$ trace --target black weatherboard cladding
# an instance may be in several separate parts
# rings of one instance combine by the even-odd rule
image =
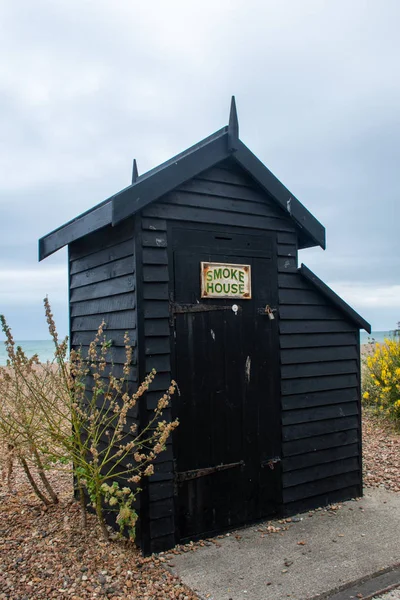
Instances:
[[[279,273],[282,414],[283,458],[283,500],[286,513],[291,513],[360,495],[362,491],[360,405],[360,361],[358,328],[353,324],[299,273]]]
[[[141,411],[130,415],[130,420],[144,427],[174,374],[176,328],[171,327],[171,304],[174,300],[174,231],[213,231],[270,240],[273,258],[271,289],[277,301],[274,326],[279,338],[276,348],[276,370],[272,369],[279,380],[279,393],[281,461],[275,462],[280,483],[281,512],[291,513],[362,494],[360,359],[359,328],[370,330],[369,324],[303,265],[298,269],[298,250],[310,246],[325,246],[325,229],[316,219],[240,140],[235,105],[232,101],[229,125],[140,177],[134,162],[132,185],[43,237],[39,242],[39,260],[43,259],[65,245],[69,246],[70,347],[87,349],[103,319],[106,323],[107,336],[113,342],[107,359],[115,364],[116,374],[121,373],[124,360],[124,332],[128,331],[134,350],[134,366],[130,380],[132,392],[153,367],[159,372]],[[170,442],[166,451],[157,458],[156,470],[142,493],[140,512],[140,544],[146,553],[163,550],[180,540],[176,517],[178,485],[175,480],[174,447]],[[165,417],[170,419],[172,410],[167,410]],[[264,286],[268,278],[260,276]],[[93,383],[88,377],[88,390]]]

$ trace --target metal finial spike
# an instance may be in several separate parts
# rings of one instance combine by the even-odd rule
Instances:
[[[230,109],[229,126],[230,131],[238,137],[239,135],[239,125],[236,106],[235,97],[236,96],[232,96]]]
[[[137,163],[136,159],[133,160],[132,177],[132,184],[134,184],[137,180],[139,176],[138,171]]]
[[[235,96],[232,96],[230,110],[229,122],[228,127],[229,142],[229,146],[231,150],[235,150],[237,145],[237,141],[239,137],[239,125],[236,107]]]

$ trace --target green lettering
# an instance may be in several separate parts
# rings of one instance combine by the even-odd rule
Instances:
[[[230,269],[228,268],[224,268],[223,271],[223,277],[225,278],[229,278],[230,276]]]
[[[222,269],[214,269],[213,274],[214,272],[214,280],[217,279],[222,279]]]
[[[231,269],[231,279],[235,279],[236,281],[238,280],[237,277],[237,269]]]
[[[206,292],[209,293],[213,293],[214,291],[214,284],[212,283],[207,283],[206,288]]]
[[[220,283],[216,283],[215,286],[215,292],[217,293],[221,293],[222,291],[222,284]]]
[[[223,289],[225,294],[229,294],[231,286],[229,283],[224,283],[223,285]]]
[[[231,286],[231,290],[233,294],[237,294],[238,292],[238,284],[234,283]]]
[[[240,294],[244,294],[244,284],[240,283],[242,284],[239,284],[239,292]]]
[[[239,280],[240,282],[244,282],[244,273],[243,271],[239,271]]]
[[[209,269],[206,274],[206,280],[208,281],[212,281],[212,273]]]

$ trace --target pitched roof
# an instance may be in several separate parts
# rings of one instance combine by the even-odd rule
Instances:
[[[307,267],[303,263],[298,270],[300,274],[310,282],[311,282],[314,287],[327,298],[343,313],[355,324],[357,325],[359,329],[364,329],[369,333],[371,333],[371,325],[366,321],[352,308],[319,278]]]
[[[142,175],[138,176],[136,160],[133,167],[132,184],[111,197],[46,235],[39,240],[39,260],[42,260],[64,246],[100,228],[110,224],[114,225],[139,211],[147,205],[209,168],[230,157],[252,177],[289,216],[301,233],[302,242],[300,247],[320,246],[325,249],[325,229],[319,222],[300,202],[244,144],[239,138],[239,129],[235,101],[232,97],[229,124],[183,152]]]

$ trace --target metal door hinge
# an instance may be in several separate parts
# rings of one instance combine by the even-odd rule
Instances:
[[[217,472],[218,472],[236,467],[244,467],[245,465],[244,460],[238,462],[227,464],[221,464],[216,466],[199,469],[176,473],[176,480],[179,484],[184,481],[195,479]]]

